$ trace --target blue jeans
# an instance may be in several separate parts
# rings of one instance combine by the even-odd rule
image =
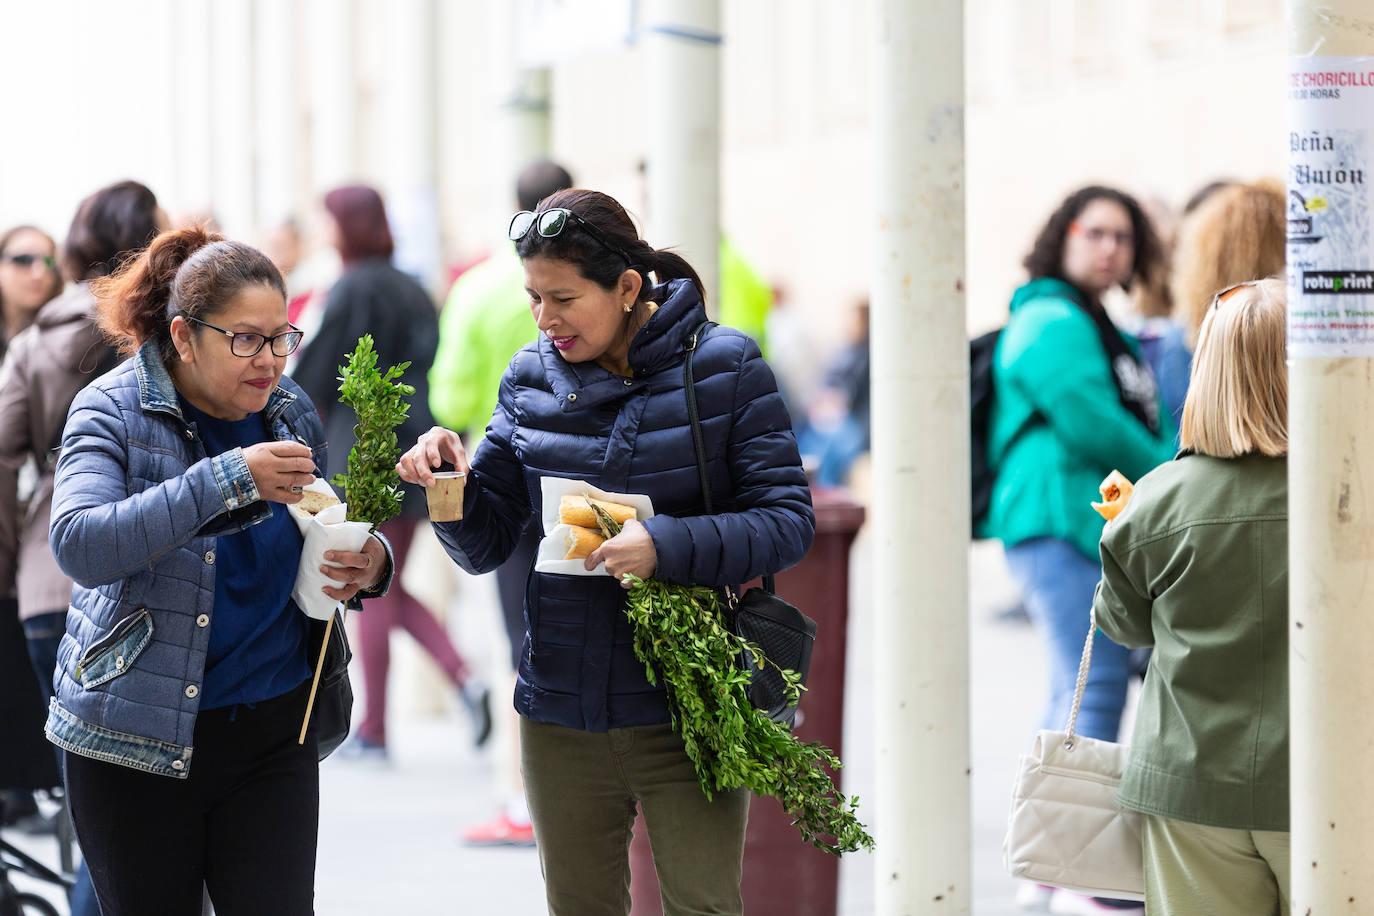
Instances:
[[[23,621],[29,655],[40,684],[46,705],[52,699],[54,692],[53,684],[59,643],[64,632],[66,611],[62,610],[32,616]],[[76,866],[75,883],[70,895],[70,908],[72,916],[100,916],[100,911],[84,858]],[[59,768],[62,764],[62,754],[54,748],[58,756]]]
[[[54,694],[54,678],[59,643],[65,631],[65,609],[31,616],[23,621],[28,651],[35,672],[38,678],[46,709]]]
[[[1100,574],[1100,564],[1086,557],[1065,540],[1047,537],[1029,540],[1005,549],[1008,566],[1021,587],[1029,616],[1045,637],[1048,651],[1049,701],[1039,727],[1062,731],[1070,713],[1081,654],[1087,634],[1090,609]],[[1099,630],[1095,638],[1090,671],[1076,727],[1077,733],[1105,740],[1117,739],[1129,676],[1128,651],[1105,637]]]

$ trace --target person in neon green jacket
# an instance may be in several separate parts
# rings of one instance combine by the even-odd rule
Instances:
[[[452,287],[440,318],[440,343],[430,375],[430,408],[440,425],[459,431],[474,441],[479,439],[496,405],[499,383],[514,353],[538,336],[528,304],[523,266],[509,245],[462,274]]]
[[[771,288],[743,257],[730,239],[722,233],[719,250],[720,296],[718,319],[722,325],[740,330],[752,337],[759,346],[766,359],[770,357],[765,333],[766,321],[773,302],[773,293]]]

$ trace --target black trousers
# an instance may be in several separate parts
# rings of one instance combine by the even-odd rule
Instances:
[[[76,830],[104,916],[200,916],[204,884],[218,916],[307,916],[312,913],[319,809],[318,765],[313,729],[302,746],[297,743],[310,681],[264,703],[201,712],[197,719],[189,777],[176,779],[66,753],[66,784]]]
[[[498,592],[511,654],[512,670],[518,671],[522,646],[526,633],[524,606],[528,579],[535,560],[542,535],[540,519],[533,516],[523,529],[509,558],[496,569]]]

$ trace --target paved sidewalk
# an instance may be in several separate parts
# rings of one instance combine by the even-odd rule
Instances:
[[[382,768],[330,759],[321,768],[322,803],[316,911],[323,916],[359,914],[543,914],[542,884],[535,850],[525,848],[467,849],[457,841],[463,827],[492,816],[499,799],[500,734],[480,753],[470,748],[466,722],[456,708],[431,714],[414,711],[414,666],[403,637],[397,637],[390,766]],[[973,913],[983,916],[1013,916],[1015,884],[1001,871],[1000,844],[1016,756],[1028,747],[1043,690],[1039,642],[1029,625],[994,622],[992,612],[1014,597],[997,546],[979,543],[972,549],[972,611]],[[880,801],[874,796],[872,686],[866,659],[873,641],[870,589],[872,553],[862,535],[853,555],[845,746],[846,751],[845,792],[861,796],[861,814],[870,825],[882,817]],[[478,664],[502,657],[489,582],[466,588],[456,623],[463,646]],[[873,863],[870,855],[847,856],[841,866],[839,916],[863,916],[874,911]],[[23,843],[50,860],[51,843]],[[493,688],[503,706],[509,703],[509,688]]]
[[[455,716],[397,718],[393,725],[392,769],[372,770],[330,761],[322,770],[323,805],[317,899],[321,916],[376,912],[417,913],[542,914],[542,885],[534,849],[471,850],[457,844],[460,828],[490,815],[497,795],[493,761],[465,746],[465,723]],[[1011,916],[1018,912],[1013,901],[1015,884],[1001,869],[1000,848],[1016,756],[1028,747],[1043,690],[1039,643],[1030,625],[994,622],[992,612],[1014,597],[997,546],[979,544],[972,550],[972,712],[974,913],[984,916]],[[861,536],[853,556],[845,746],[846,750],[845,792],[861,796],[863,817],[871,823],[883,816],[873,792],[871,685],[866,657],[874,639],[870,609],[871,552]],[[841,866],[840,916],[872,914],[874,902],[872,857],[863,854],[846,857]]]

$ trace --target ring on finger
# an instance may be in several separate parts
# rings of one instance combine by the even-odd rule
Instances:
[[[293,493],[299,493],[303,491],[303,487],[299,485],[294,485],[289,487],[289,491]]]

